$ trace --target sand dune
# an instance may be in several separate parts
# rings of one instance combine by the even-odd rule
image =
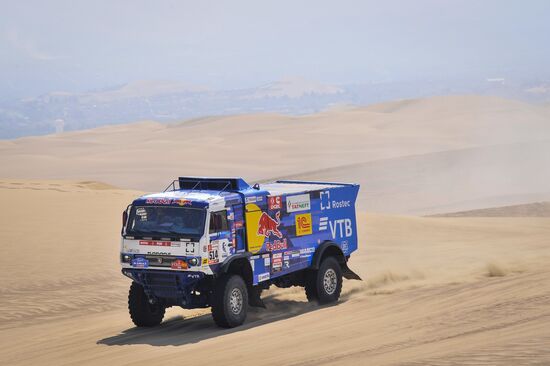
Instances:
[[[0,361],[8,365],[63,364],[163,364],[176,362],[203,364],[216,362],[233,365],[253,362],[262,365],[354,365],[361,364],[392,365],[543,364],[550,362],[550,270],[546,267],[550,257],[550,222],[548,218],[433,218],[367,214],[359,214],[361,247],[350,264],[366,281],[345,281],[342,300],[338,305],[321,308],[307,303],[302,289],[272,289],[266,294],[267,309],[254,309],[244,327],[225,331],[215,327],[207,310],[187,311],[171,308],[165,322],[158,329],[134,329],[126,311],[126,295],[129,281],[118,272],[118,249],[120,212],[137,192],[83,182],[1,180],[0,197],[8,209],[2,210],[0,238],[3,244],[0,308]]]
[[[456,212],[436,215],[432,215],[435,217],[550,217],[550,202],[535,202],[535,203],[489,208],[476,210]]]
[[[302,173],[281,177],[286,179],[341,180],[356,182],[361,184],[360,207],[375,212],[403,213],[423,215],[492,206],[516,204],[550,199],[550,171],[544,168],[544,162],[548,159],[550,164],[550,141],[499,145],[446,151],[373,161],[314,171],[306,171]]]
[[[13,365],[222,363],[272,365],[498,365],[503,364],[550,365],[550,221],[546,202],[550,200],[550,133],[548,108],[500,98],[464,96],[400,101],[361,108],[341,108],[314,115],[295,117],[270,114],[202,118],[169,125],[145,122],[39,137],[0,141],[0,197],[3,208],[0,212],[2,252],[0,259],[0,364]],[[267,309],[253,309],[245,326],[227,331],[215,327],[208,310],[169,309],[165,322],[158,329],[134,329],[127,313],[126,300],[129,280],[120,274],[118,260],[121,213],[132,198],[142,193],[126,189],[159,191],[178,175],[240,175],[251,182],[279,178],[351,181],[362,183],[359,210],[370,212],[359,214],[360,249],[352,258],[351,265],[366,281],[345,281],[342,299],[337,305],[323,308],[307,303],[302,289],[271,289],[266,295]],[[426,215],[453,212],[448,218],[387,215],[391,213]]]
[[[39,137],[32,137],[0,142],[0,163],[3,177],[48,179],[95,180],[126,188],[156,191],[164,187],[177,175],[221,175],[242,176],[251,182],[281,176],[358,181],[363,184],[361,209],[379,212],[429,214],[545,200],[550,194],[550,175],[545,168],[550,162],[549,110],[541,106],[490,97],[454,96],[392,102],[368,107],[331,110],[319,114],[295,117],[269,114],[202,118],[168,125],[154,122],[145,122]]]

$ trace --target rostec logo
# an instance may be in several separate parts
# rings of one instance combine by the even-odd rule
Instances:
[[[332,237],[334,240],[337,236],[340,237],[350,237],[353,235],[352,222],[351,220],[346,218],[347,219],[339,219],[329,222]]]
[[[321,191],[320,194],[320,206],[321,210],[326,210],[331,208],[330,201],[330,191]]]
[[[347,208],[352,206],[350,200],[335,200],[331,201],[330,198],[330,191],[323,191],[321,192],[320,193],[320,206],[321,210],[335,209],[342,208]]]
[[[262,235],[266,237],[273,235],[280,239],[284,236],[281,233],[278,228],[280,224],[280,212],[276,212],[276,219],[274,219],[267,214],[268,213],[263,212],[258,222],[258,229],[257,234]]]
[[[348,200],[342,200],[338,201],[332,201],[332,208],[336,209],[337,208],[344,208],[349,207],[351,206],[351,202]]]
[[[295,219],[296,225],[296,235],[299,236],[312,234],[312,227],[311,214],[307,213],[305,214],[296,215]]]
[[[271,210],[276,210],[281,209],[282,205],[282,203],[281,196],[269,196],[268,199],[268,209]]]

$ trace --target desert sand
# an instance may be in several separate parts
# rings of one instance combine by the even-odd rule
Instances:
[[[482,209],[465,211],[446,213],[445,214],[431,215],[434,217],[550,217],[550,202],[534,202],[525,204],[497,207]]]
[[[550,271],[547,266],[550,256],[550,218],[428,218],[373,214],[359,214],[361,247],[351,262],[351,266],[365,281],[345,281],[342,299],[336,306],[320,307],[308,303],[301,288],[270,290],[266,295],[267,309],[253,309],[245,326],[231,330],[216,328],[207,310],[170,309],[162,326],[152,329],[135,329],[127,314],[126,301],[129,280],[120,274],[117,261],[121,209],[140,192],[123,190],[93,182],[1,180],[0,193],[4,208],[0,218],[3,224],[1,268],[0,359],[6,365],[34,365],[159,364],[179,362],[202,364],[221,362],[230,365],[253,363],[264,365],[372,364],[383,365],[435,364],[448,365],[550,362]]]
[[[0,141],[0,162],[2,177],[30,179],[60,179],[100,181],[120,187],[151,191],[163,189],[178,175],[241,176],[252,182],[276,178],[327,179],[362,183],[360,209],[373,212],[424,215],[461,211],[550,200],[550,171],[539,168],[550,166],[550,110],[544,106],[491,97],[469,96],[447,96],[387,103],[366,107],[336,109],[313,115],[297,116],[263,114],[205,118],[170,124],[143,122],[47,136]]]
[[[335,109],[317,115],[297,117],[263,115],[208,118],[169,125],[147,122],[0,142],[1,249],[0,264],[0,364],[13,365],[183,364],[334,365],[550,365],[550,218],[543,214],[550,192],[547,168],[550,158],[548,108],[489,97],[442,97],[382,104],[364,108]],[[302,288],[270,289],[264,297],[268,309],[252,309],[244,326],[229,330],[216,328],[207,309],[195,310],[169,309],[162,325],[152,329],[135,329],[125,308],[130,280],[120,274],[118,259],[122,209],[144,191],[162,190],[175,175],[241,175],[251,182],[277,177],[347,180],[362,182],[359,221],[360,248],[349,264],[365,281],[345,281],[342,299],[334,306],[321,307],[307,302]],[[426,217],[410,216],[448,213],[458,217]]]

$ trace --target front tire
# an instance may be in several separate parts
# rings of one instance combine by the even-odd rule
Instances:
[[[339,262],[333,257],[327,257],[322,262],[318,270],[310,271],[306,274],[306,279],[305,290],[308,301],[316,301],[320,304],[326,304],[338,301],[342,288],[342,272]]]
[[[134,324],[139,327],[150,327],[158,325],[161,323],[165,313],[165,307],[159,304],[150,304],[142,286],[136,282],[132,282],[129,292],[128,305],[130,316]]]
[[[244,323],[247,315],[248,305],[248,294],[247,287],[241,276],[235,275],[222,275],[216,282],[211,306],[213,319],[218,326],[225,328],[230,328],[238,326]]]

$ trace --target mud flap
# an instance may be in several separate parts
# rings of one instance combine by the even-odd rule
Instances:
[[[266,308],[266,307],[262,299],[261,300],[261,295],[262,289],[257,287],[258,286],[252,286],[248,288],[249,296],[249,306],[253,307],[257,307]]]
[[[361,277],[351,270],[347,265],[348,264],[343,264],[342,267],[342,274],[344,278],[351,280],[358,280],[362,281]]]

